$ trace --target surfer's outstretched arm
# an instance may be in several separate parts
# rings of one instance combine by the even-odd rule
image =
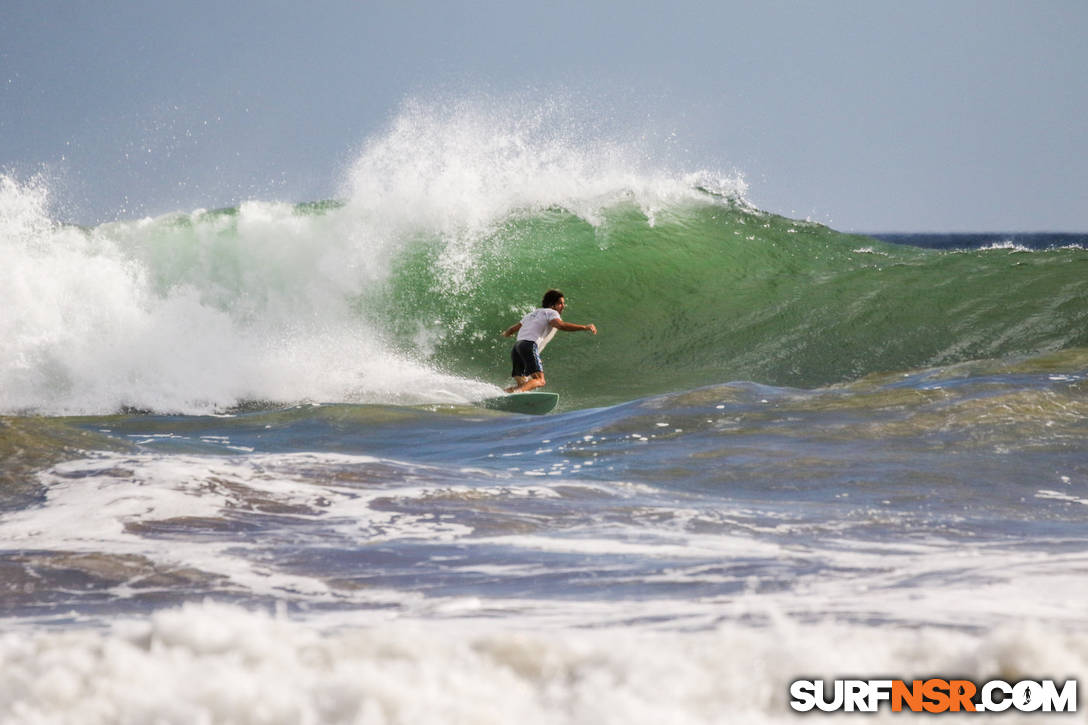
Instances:
[[[582,325],[573,323],[568,323],[558,318],[557,318],[550,321],[550,326],[563,331],[588,331],[595,335],[597,334],[596,326],[593,324]]]
[[[501,334],[505,337],[509,337],[517,333],[521,329],[522,323],[518,322],[510,327]]]

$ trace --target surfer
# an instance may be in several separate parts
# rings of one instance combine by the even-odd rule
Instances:
[[[594,324],[582,325],[562,321],[560,316],[565,306],[565,299],[562,292],[552,288],[545,293],[541,306],[526,315],[518,322],[502,333],[504,337],[509,337],[517,333],[517,340],[511,352],[512,365],[512,376],[517,383],[505,389],[507,393],[526,392],[540,387],[546,384],[540,353],[558,330],[569,331],[589,331],[596,336],[597,330]]]

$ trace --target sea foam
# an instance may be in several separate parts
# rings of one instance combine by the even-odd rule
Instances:
[[[0,189],[0,304],[5,310],[0,326],[6,344],[0,352],[0,411],[58,414],[107,413],[125,407],[189,413],[214,411],[246,401],[462,402],[495,393],[495,386],[439,373],[426,363],[395,352],[382,340],[382,331],[354,312],[352,296],[381,276],[342,216],[299,216],[289,204],[248,203],[231,215],[198,214],[108,224],[89,230],[52,223],[46,213],[47,193],[5,178]]]
[[[788,705],[789,682],[799,678],[869,675],[909,678],[944,673],[974,679],[1067,678],[1088,675],[1088,639],[1026,626],[977,635],[930,628],[898,630],[805,623],[782,619],[763,629],[731,624],[702,632],[654,632],[607,629],[568,631],[520,630],[468,622],[387,622],[379,626],[355,627],[346,622],[307,623],[264,612],[206,603],[159,611],[146,619],[117,622],[111,631],[10,632],[0,637],[0,719],[9,723],[79,723],[86,725],[121,722],[194,723],[554,723],[787,723],[797,718]],[[886,708],[867,722],[897,722],[903,716]],[[1006,714],[1001,720],[1012,723],[1037,721],[1037,715]]]

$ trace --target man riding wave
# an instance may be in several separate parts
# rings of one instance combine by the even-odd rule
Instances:
[[[597,330],[594,324],[582,325],[564,322],[560,315],[566,305],[563,293],[555,289],[550,289],[544,295],[541,306],[524,316],[520,321],[503,332],[503,337],[509,337],[517,333],[517,340],[511,352],[512,366],[511,376],[516,380],[515,384],[505,389],[507,393],[526,392],[540,387],[546,384],[540,353],[558,330],[569,331],[589,331],[596,336]]]

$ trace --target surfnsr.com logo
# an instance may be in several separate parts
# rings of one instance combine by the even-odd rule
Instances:
[[[926,680],[858,679],[837,679],[830,683],[823,680],[796,680],[790,686],[791,706],[795,711],[804,712],[815,710],[872,713],[887,703],[893,712],[908,711],[922,713],[970,712],[982,713],[1008,711],[1057,713],[1077,711],[1077,680],[1069,680],[1058,686],[1054,680],[1025,680],[1013,683],[993,679],[980,685],[968,680],[932,678]]]

